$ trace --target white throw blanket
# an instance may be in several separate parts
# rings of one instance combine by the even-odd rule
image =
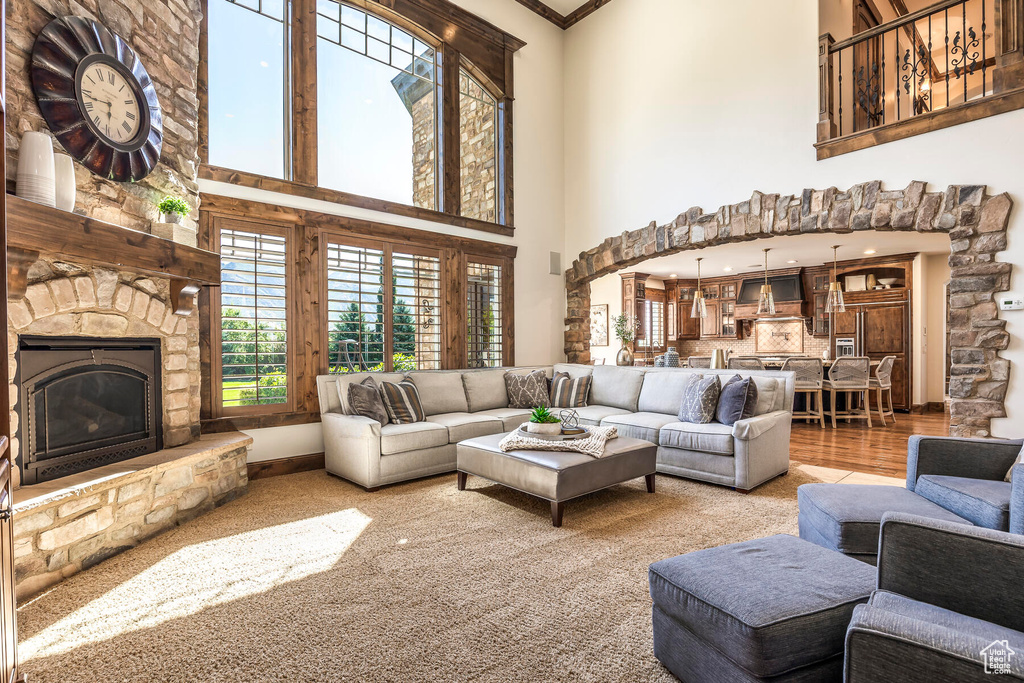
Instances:
[[[607,440],[617,438],[617,428],[613,426],[605,427],[596,426],[587,428],[590,433],[588,437],[571,440],[548,440],[524,436],[517,430],[506,435],[499,443],[499,448],[504,452],[515,450],[534,450],[572,452],[577,452],[597,458],[603,457]]]

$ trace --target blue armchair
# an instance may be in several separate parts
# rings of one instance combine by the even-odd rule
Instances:
[[[1020,591],[1020,577],[1024,575],[1024,538],[1017,535],[891,512],[883,518],[879,548],[877,586],[867,604],[857,606],[847,631],[844,666],[846,683],[964,681],[990,682],[994,679],[985,670],[1006,674],[1010,680],[1024,680],[1024,591]]]
[[[1015,466],[1014,484],[1004,481],[1004,477],[1020,452],[1024,441],[949,437],[911,436],[908,445],[908,470],[906,482],[907,489],[978,526],[1024,535],[1024,469],[1024,465]]]

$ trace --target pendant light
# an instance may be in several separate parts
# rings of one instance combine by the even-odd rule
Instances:
[[[825,313],[842,313],[846,311],[842,288],[837,278],[837,254],[838,244],[832,247],[834,252],[833,275],[829,286],[829,290],[825,306]]]
[[[696,258],[698,269],[698,277],[697,288],[694,295],[693,303],[690,314],[691,318],[707,318],[707,310],[704,295],[701,286],[701,265],[702,257]]]
[[[774,315],[776,311],[775,303],[772,288],[768,280],[768,274],[767,255],[770,249],[764,248],[764,262],[765,266],[764,277],[764,284],[761,286],[758,303],[757,315]]]

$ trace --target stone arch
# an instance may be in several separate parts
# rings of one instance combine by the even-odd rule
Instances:
[[[823,190],[806,189],[799,195],[766,194],[755,191],[749,200],[721,207],[712,214],[694,206],[666,225],[652,224],[605,239],[600,245],[581,253],[566,272],[567,308],[564,352],[570,362],[590,363],[590,284],[593,280],[653,258],[718,245],[769,237],[810,233],[851,233],[864,230],[947,233],[951,239],[949,304],[951,358],[950,407],[950,434],[958,436],[990,436],[991,418],[1005,417],[1005,397],[1008,386],[1009,362],[998,354],[1009,346],[1009,337],[995,301],[995,294],[1009,290],[1012,264],[996,261],[996,254],[1006,249],[1009,216],[1013,202],[1008,194],[989,196],[984,185],[949,186],[944,192],[926,192],[926,183],[915,180],[902,190],[883,190],[880,180],[855,185],[842,192],[833,187]]]

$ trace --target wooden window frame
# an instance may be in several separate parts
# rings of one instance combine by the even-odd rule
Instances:
[[[426,220],[506,236],[514,235],[512,160],[513,108],[513,55],[526,43],[446,0],[343,0],[347,3],[437,44],[441,65],[438,91],[440,91],[436,177],[438,208],[429,209],[318,186],[317,97],[317,25],[316,0],[291,0],[291,168],[284,169],[286,180],[209,164],[208,49],[207,1],[203,0],[203,21],[201,25],[199,76],[199,130],[200,178]],[[497,223],[460,216],[459,92],[458,83],[459,68],[467,68],[498,102]]]
[[[223,400],[222,349],[222,331],[221,324],[222,300],[220,287],[204,288],[209,290],[209,317],[216,317],[216,334],[209,335],[209,344],[213,361],[210,365],[211,409],[212,417],[253,416],[293,411],[296,403],[295,386],[296,355],[295,306],[296,292],[294,235],[288,226],[250,219],[218,216],[212,222],[210,241],[213,251],[220,254],[222,228],[261,234],[274,235],[285,239],[285,256],[286,366],[286,402],[249,406],[224,406]]]
[[[464,286],[462,301],[466,308],[464,320],[468,323],[468,268],[470,263],[491,266],[499,267],[501,275],[501,296],[502,340],[502,366],[508,366],[514,365],[514,342],[513,317],[509,304],[513,301],[514,283],[512,274],[513,264],[512,260],[507,258],[497,258],[483,255],[471,254],[466,254],[462,275]],[[469,336],[467,331],[463,346],[466,355],[461,367],[466,367],[468,362]]]

